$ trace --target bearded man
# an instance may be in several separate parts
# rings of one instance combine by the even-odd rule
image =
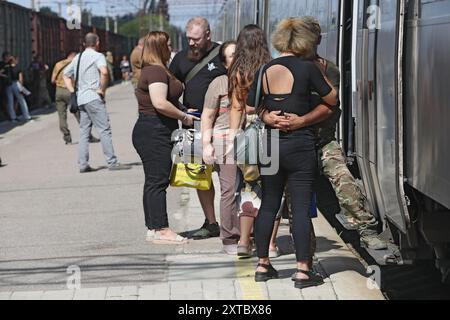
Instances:
[[[210,84],[215,78],[226,74],[227,72],[219,57],[219,51],[220,45],[212,41],[210,25],[207,19],[200,17],[195,17],[188,21],[186,28],[186,32],[189,48],[178,53],[174,58],[170,66],[170,70],[174,76],[184,83],[185,87],[183,102],[184,107],[188,109],[194,109],[202,114],[205,96]],[[204,225],[191,237],[194,239],[205,239],[213,237],[219,237],[220,233],[220,229],[215,216],[214,202],[215,192],[213,185],[210,191],[198,191],[198,195],[206,218]]]

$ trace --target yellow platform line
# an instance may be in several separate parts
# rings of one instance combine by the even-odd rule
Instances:
[[[265,295],[261,284],[254,281],[255,267],[253,264],[251,259],[237,259],[235,263],[238,282],[240,286],[243,300],[267,300],[267,297]]]

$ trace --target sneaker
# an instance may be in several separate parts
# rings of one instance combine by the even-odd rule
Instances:
[[[87,167],[83,169],[80,169],[80,173],[87,173],[94,172],[94,168],[93,170],[90,166]]]
[[[89,139],[89,143],[99,143],[101,140],[93,136],[92,135]]]
[[[236,256],[238,251],[238,247],[237,244],[234,244],[230,245],[223,245],[223,250],[227,255]]]
[[[71,145],[72,144],[72,140],[71,137],[64,137],[64,141],[66,145]]]
[[[237,250],[237,256],[240,258],[249,258],[253,257],[253,253],[252,246],[253,245],[245,246],[238,245]]]
[[[361,244],[367,248],[369,249],[376,250],[385,250],[389,247],[388,246],[387,242],[379,238],[379,236],[376,230],[361,227],[359,231]]]
[[[115,164],[110,167],[109,168],[110,171],[114,171],[127,170],[131,169],[131,166],[118,163]]]
[[[16,117],[16,119],[11,120],[12,123],[19,123],[19,121]]]
[[[210,224],[206,219],[205,222],[201,228],[191,236],[195,240],[200,240],[212,238],[221,236],[220,235],[220,228],[218,223]]]

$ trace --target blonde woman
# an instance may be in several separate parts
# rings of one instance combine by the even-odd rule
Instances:
[[[178,120],[182,121],[185,126],[192,126],[195,118],[181,111],[178,107],[178,101],[183,91],[183,84],[175,78],[167,68],[167,64],[171,56],[169,35],[164,32],[150,32],[146,38],[143,54],[143,67],[138,87],[135,91],[139,106],[139,117],[133,132],[133,144],[143,162],[145,177],[144,195],[143,199],[146,225],[148,229],[147,240],[157,244],[185,244],[188,240],[176,234],[169,227],[167,209],[166,190],[169,186],[170,173],[172,165],[171,154],[172,149],[171,136],[172,132],[178,128]]]

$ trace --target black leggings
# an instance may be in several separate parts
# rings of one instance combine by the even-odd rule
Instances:
[[[142,161],[145,175],[145,180],[143,200],[146,227],[151,230],[169,228],[166,195],[166,191],[169,186],[170,174],[172,165],[171,154],[172,148],[171,137],[172,129],[167,126],[156,116],[141,115],[138,120],[133,131],[133,143]]]
[[[311,257],[310,247],[311,219],[309,213],[313,191],[313,185],[315,180],[317,167],[317,155],[313,143],[305,143],[305,136],[295,133],[293,134],[282,134],[280,137],[280,150],[279,155],[280,167],[277,174],[272,176],[262,175],[262,205],[255,223],[255,237],[257,248],[257,253],[259,258],[267,258],[269,255],[269,246],[276,216],[280,207],[286,183],[291,194],[291,198],[293,218],[292,232],[295,244],[297,261],[309,261]]]

